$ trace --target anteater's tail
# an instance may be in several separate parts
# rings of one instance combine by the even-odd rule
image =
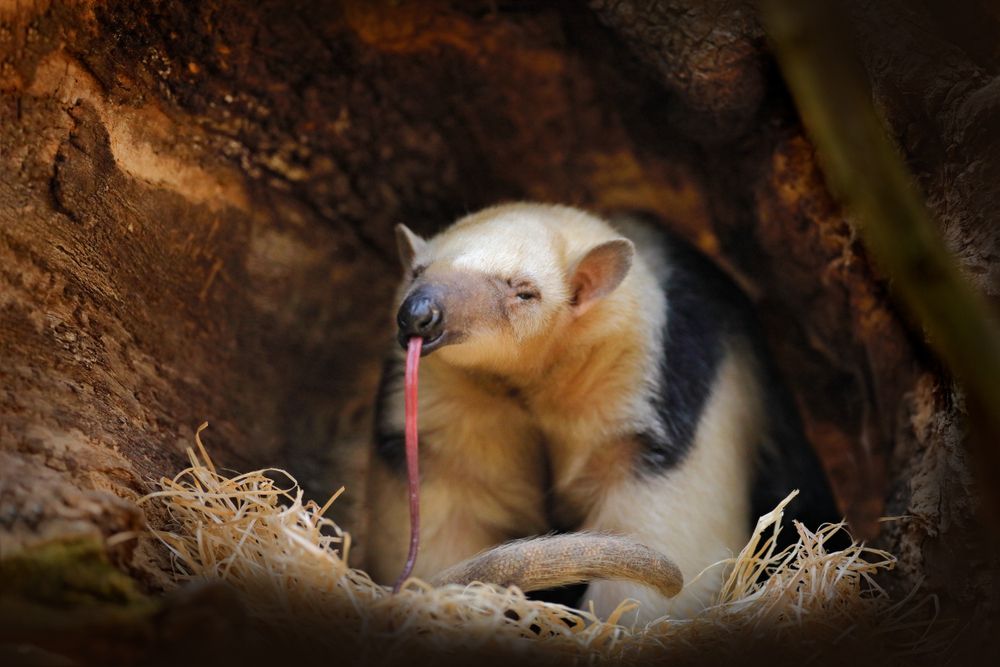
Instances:
[[[509,542],[484,552],[443,571],[431,580],[435,586],[453,583],[466,584],[476,581],[500,584],[506,586],[515,585],[525,592],[549,589],[596,580],[629,580],[657,589],[663,596],[674,597],[683,587],[683,577],[678,567],[664,555],[629,538],[610,534],[580,532],[526,539]]]

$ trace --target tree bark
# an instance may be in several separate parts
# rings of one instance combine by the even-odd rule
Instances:
[[[357,525],[363,456],[381,358],[392,337],[390,303],[398,272],[391,229],[397,221],[429,234],[467,211],[503,200],[536,199],[606,211],[633,207],[652,211],[719,261],[756,300],[776,357],[857,534],[874,538],[884,513],[908,514],[879,537],[902,561],[900,587],[916,581],[964,606],[987,605],[990,586],[962,569],[972,559],[983,573],[994,565],[983,546],[966,451],[963,395],[925,344],[923,333],[903,316],[826,183],[770,53],[754,6],[730,2],[494,2],[123,1],[35,2],[0,2],[0,532],[4,556],[80,535],[101,538],[140,524],[136,501],[157,477],[176,473],[199,422],[210,421],[205,437],[214,456],[227,467],[284,466],[320,499],[346,483],[336,518],[349,530]],[[970,5],[968,17],[946,16],[930,0],[919,3],[848,3],[845,15],[885,122],[967,276],[988,298],[1000,295],[1000,237],[991,221],[1000,194],[998,53],[992,43],[1000,18],[987,2]],[[168,566],[160,553],[119,546],[114,561],[153,590]]]

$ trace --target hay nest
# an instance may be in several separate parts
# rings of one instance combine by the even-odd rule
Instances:
[[[798,542],[782,551],[775,547],[784,508],[795,494],[759,520],[747,545],[736,557],[711,566],[728,569],[728,576],[714,604],[692,619],[662,619],[641,627],[626,627],[618,622],[636,603],[625,599],[612,616],[602,620],[589,611],[528,599],[521,590],[482,583],[435,588],[414,578],[396,596],[360,570],[347,566],[351,537],[323,514],[343,492],[343,487],[322,506],[303,499],[303,491],[286,471],[270,468],[228,477],[217,470],[198,437],[196,450],[187,450],[191,465],[141,501],[160,505],[170,517],[169,526],[149,533],[170,550],[176,583],[221,579],[242,594],[253,621],[342,649],[347,636],[367,661],[397,662],[415,650],[510,652],[569,663],[643,664],[654,658],[676,664],[705,656],[706,649],[742,659],[780,647],[784,656],[810,660],[849,647],[863,646],[866,655],[884,664],[918,655],[932,656],[939,647],[930,630],[934,598],[892,600],[875,577],[895,566],[893,555],[852,541],[846,549],[828,551],[827,542],[847,528],[842,522],[811,529],[795,521]]]

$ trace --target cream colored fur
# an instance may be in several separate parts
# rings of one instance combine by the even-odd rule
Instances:
[[[711,603],[722,582],[726,569],[720,565],[702,573],[707,566],[737,555],[749,537],[749,472],[752,468],[752,446],[760,432],[758,399],[746,389],[755,385],[752,370],[740,355],[731,355],[721,368],[711,399],[701,419],[692,450],[678,467],[640,482],[619,484],[605,495],[604,501],[587,519],[583,528],[619,532],[631,535],[643,544],[669,555],[681,570],[685,583],[683,594],[668,600],[645,587],[625,582],[595,582],[588,589],[585,599],[593,600],[599,613],[609,613],[626,597],[637,599],[642,605],[633,615],[622,620],[648,622],[660,616],[689,617]]]
[[[499,542],[551,531],[545,498],[551,484],[551,510],[558,519],[592,530],[627,534],[675,559],[688,583],[705,567],[738,551],[748,534],[748,484],[760,410],[752,367],[735,350],[727,356],[687,457],[677,468],[646,474],[637,469],[635,432],[661,428],[649,397],[656,388],[667,308],[659,280],[670,269],[652,238],[635,238],[639,250],[623,283],[580,315],[568,305],[573,267],[593,247],[622,235],[602,220],[571,208],[515,203],[468,216],[415,250],[414,265],[501,275],[524,273],[542,287],[542,302],[512,318],[509,328],[485,322],[459,344],[446,346],[424,358],[420,370],[421,551],[414,574],[426,578]],[[401,569],[407,549],[408,519],[405,481],[373,456],[370,490],[371,521],[370,568],[377,580],[390,582]],[[707,602],[720,584],[721,570],[716,568],[669,601],[650,589],[618,581],[596,582],[587,590],[599,613],[607,614],[627,595],[644,603],[636,618],[644,621],[665,613],[688,616]],[[388,421],[402,430],[403,404],[400,382]]]

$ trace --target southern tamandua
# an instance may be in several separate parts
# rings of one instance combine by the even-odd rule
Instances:
[[[398,340],[404,348],[410,335],[424,337],[420,382],[421,550],[414,574],[427,580],[481,552],[516,539],[559,531],[583,531],[626,536],[674,560],[687,585],[671,599],[669,562],[638,573],[629,547],[593,568],[585,597],[604,616],[628,596],[642,602],[635,620],[694,615],[719,589],[724,568],[703,569],[740,551],[757,516],[771,509],[794,487],[803,491],[790,510],[813,527],[838,517],[827,481],[763,349],[749,301],[720,270],[686,242],[633,218],[616,226],[585,212],[567,207],[522,203],[493,207],[465,217],[427,241],[400,225],[396,232],[405,275],[398,294]],[[383,374],[378,400],[369,492],[369,569],[376,581],[391,582],[405,561],[409,533],[403,441],[403,352],[396,346]],[[567,560],[538,540],[513,545],[493,559],[531,557],[558,583]]]

